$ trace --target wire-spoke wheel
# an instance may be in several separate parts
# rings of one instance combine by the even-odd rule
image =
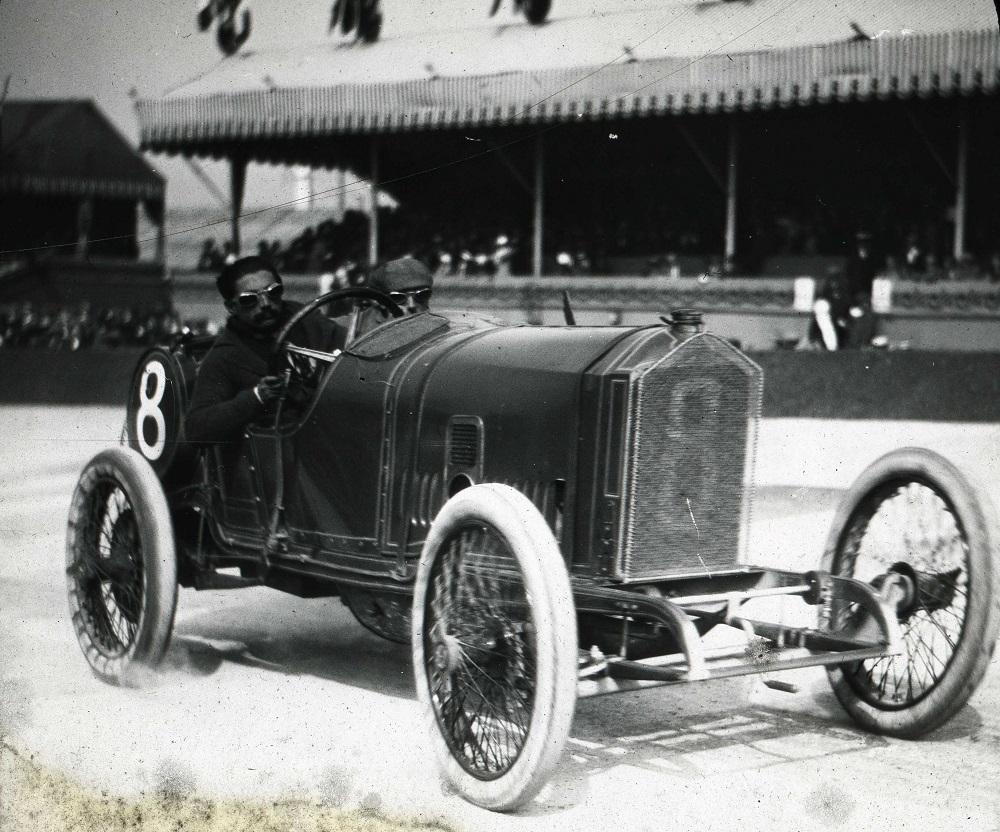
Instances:
[[[113,684],[129,684],[138,681],[134,671],[139,666],[155,667],[168,647],[176,602],[177,580],[173,538],[168,506],[155,472],[141,455],[126,448],[114,448],[97,455],[83,470],[73,495],[68,522],[66,568],[71,621],[84,654],[95,674]]]
[[[837,513],[822,566],[834,574],[853,577],[879,588],[891,574],[902,575],[909,590],[897,608],[904,652],[828,668],[829,678],[838,699],[857,723],[874,732],[916,738],[942,725],[965,704],[986,671],[997,635],[997,570],[992,561],[996,531],[992,507],[953,465],[934,453],[920,449],[902,449],[879,459],[853,485]],[[835,604],[824,624],[833,631],[845,629],[860,612],[851,604]]]
[[[371,592],[345,585],[340,588],[340,597],[358,621],[367,629],[382,638],[395,643],[409,645],[412,628],[410,600],[403,596],[396,596]]]
[[[416,687],[428,721],[436,753],[451,787],[472,803],[495,810],[511,810],[530,800],[545,783],[564,750],[575,710],[577,649],[575,615],[567,573],[556,541],[540,513],[528,499],[510,487],[490,484],[469,487],[448,501],[435,520],[422,552],[415,589],[413,643]]]

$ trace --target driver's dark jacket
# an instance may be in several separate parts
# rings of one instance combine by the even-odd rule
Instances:
[[[245,426],[263,414],[266,409],[252,390],[268,372],[276,333],[260,334],[231,317],[200,365],[185,422],[186,439],[196,444],[236,441]],[[288,340],[300,346],[327,351],[343,347],[345,333],[342,328],[320,313],[313,313],[293,327]],[[282,325],[300,308],[300,304],[285,301],[281,316]]]

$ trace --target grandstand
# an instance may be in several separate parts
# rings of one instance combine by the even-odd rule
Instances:
[[[169,293],[164,280],[163,234],[165,183],[90,100],[15,100],[3,102],[0,126],[0,252],[0,304],[10,301],[40,303],[56,307],[91,302],[103,303],[111,291],[122,306],[148,309],[169,304]],[[152,229],[157,246],[150,257],[141,258],[136,229],[141,214]]]
[[[608,271],[620,271],[614,258],[696,254],[730,273],[758,273],[773,256],[837,255],[857,224],[866,224],[896,251],[914,239],[937,261],[987,255],[998,221],[989,195],[997,190],[991,136],[996,136],[1000,43],[992,10],[956,5],[943,15],[938,4],[855,0],[823,5],[760,1],[663,3],[602,16],[553,16],[546,26],[515,25],[400,37],[373,44],[305,45],[286,52],[249,52],[138,106],[144,149],[230,159],[238,198],[248,161],[350,168],[393,194],[404,211],[433,211],[443,225],[463,216],[484,227],[509,229],[530,243],[530,273],[548,272],[558,250],[585,242]],[[371,225],[368,256],[374,261],[394,243]]]

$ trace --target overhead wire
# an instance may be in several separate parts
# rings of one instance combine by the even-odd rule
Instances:
[[[380,188],[423,176],[480,159],[526,141],[536,138],[562,126],[564,122],[553,122],[530,133],[493,145],[478,152],[400,175],[377,183]],[[801,0],[791,0],[738,34],[677,67],[630,91],[627,95],[633,95],[678,73],[686,71],[699,62],[718,53],[797,4]],[[297,205],[302,202],[333,196],[341,192],[348,194],[367,190],[371,185],[366,179],[358,179],[282,202],[240,213],[237,218],[242,219]],[[667,28],[672,19],[653,31],[605,63],[579,76],[572,82],[540,98],[523,108],[519,115],[523,116],[547,101],[605,70],[629,55],[631,51],[645,43]],[[217,219],[162,234],[164,238],[180,236],[231,222],[231,216]],[[0,249],[0,254],[20,254],[51,249],[64,248],[75,245],[74,241],[13,249]],[[108,242],[129,238],[133,235],[114,235],[91,239],[90,243]],[[157,237],[149,237],[136,240],[137,244],[156,241]]]

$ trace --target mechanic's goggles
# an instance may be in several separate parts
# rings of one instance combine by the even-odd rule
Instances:
[[[283,285],[280,283],[274,283],[261,290],[253,290],[243,292],[236,296],[236,301],[240,308],[246,311],[252,311],[260,305],[262,298],[266,298],[270,303],[275,304],[280,303],[283,292]]]
[[[427,304],[430,298],[432,289],[428,288],[422,288],[418,289],[397,291],[392,291],[388,293],[391,300],[398,305],[405,305],[408,299],[412,297],[415,303],[425,305]]]

